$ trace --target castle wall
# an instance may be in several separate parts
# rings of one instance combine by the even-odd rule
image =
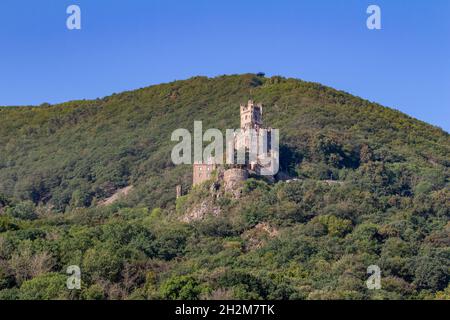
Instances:
[[[260,130],[263,129],[262,114],[262,104],[256,104],[250,99],[247,104],[241,104],[240,109],[241,128],[240,133],[235,133],[233,144],[236,152],[240,150],[252,151],[259,155],[259,148]],[[229,192],[240,193],[242,182],[248,179],[248,170],[256,172],[259,168],[260,158],[254,159],[249,163],[247,163],[245,169],[235,168],[226,170],[223,175],[225,190]],[[212,172],[221,167],[209,162],[205,163],[193,163],[193,184],[194,186],[202,183],[212,178]],[[268,134],[268,152],[271,149],[270,132]],[[256,131],[255,135],[251,137],[250,134],[251,129],[257,130]],[[256,150],[251,149],[255,146]],[[252,140],[256,141],[252,144]],[[221,176],[217,178],[221,180]]]
[[[182,187],[181,185],[177,185],[176,188],[176,197],[177,199],[181,197],[182,195],[183,190],[182,192]]]
[[[248,172],[246,169],[232,168],[233,169],[229,169],[224,172],[224,183],[225,191],[227,192],[234,193],[235,195],[239,194],[242,187],[242,182],[247,180],[248,178]]]
[[[202,183],[207,180],[211,179],[212,173],[216,168],[216,164],[193,164],[193,184],[194,186]]]

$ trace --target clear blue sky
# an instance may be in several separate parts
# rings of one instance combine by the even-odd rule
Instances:
[[[282,75],[325,84],[402,111],[410,115],[450,131],[450,1],[446,0],[335,0],[141,0],[1,0],[0,12],[0,105],[17,105],[61,102],[74,99],[101,97],[112,93],[199,75],[210,76],[261,71],[269,75]],[[66,27],[66,8],[71,4],[80,5],[82,12],[82,31],[69,31]],[[371,4],[378,4],[382,10],[382,31],[371,31],[366,28],[366,8]]]

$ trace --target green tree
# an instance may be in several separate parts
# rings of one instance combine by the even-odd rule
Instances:
[[[66,284],[67,276],[56,273],[48,273],[24,282],[20,288],[19,294],[19,298],[23,300],[48,300],[67,299],[69,294],[69,290],[67,289]]]
[[[196,279],[191,276],[173,276],[163,283],[160,289],[161,294],[165,299],[178,300],[194,300],[198,299],[201,292],[201,289]]]
[[[22,201],[24,202],[20,202],[8,211],[9,214],[14,217],[19,219],[28,220],[32,220],[37,218],[36,209],[36,207],[32,201]]]

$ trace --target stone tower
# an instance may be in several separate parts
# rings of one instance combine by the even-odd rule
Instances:
[[[241,129],[258,129],[262,127],[262,104],[259,104],[255,105],[253,101],[249,100],[247,104],[248,105],[242,104],[240,105],[241,127]]]
[[[182,195],[183,190],[182,192],[182,187],[181,185],[177,185],[176,188],[176,197],[177,199],[181,197]]]
[[[193,184],[194,186],[199,184],[210,179],[213,171],[216,170],[217,166],[213,159],[209,159],[208,161],[201,163],[195,162],[193,165]]]

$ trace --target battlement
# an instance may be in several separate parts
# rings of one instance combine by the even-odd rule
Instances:
[[[259,173],[264,167],[264,158],[271,154],[271,129],[263,130],[262,112],[263,104],[255,104],[252,99],[245,104],[240,104],[241,125],[241,129],[239,133],[234,136],[233,146],[234,150],[250,150],[250,146],[254,144],[254,139],[262,139],[266,137],[267,141],[263,144],[267,146],[267,150],[259,150],[260,144],[256,143],[257,153],[260,158],[253,160],[248,160],[244,167],[235,166],[231,169],[226,170],[223,175],[219,174],[216,179],[223,179],[226,190],[230,191],[234,189],[239,190],[240,182],[247,180],[250,172]],[[216,164],[213,158],[205,162],[195,162],[193,165],[193,186],[197,185],[209,180],[213,177],[212,173],[216,170],[220,170],[224,168]],[[260,151],[264,152],[260,155]]]
[[[240,107],[241,125],[241,129],[245,129],[254,128],[259,129],[262,125],[262,112],[263,108],[262,104],[254,104],[253,100],[249,100],[247,104],[241,104]]]

